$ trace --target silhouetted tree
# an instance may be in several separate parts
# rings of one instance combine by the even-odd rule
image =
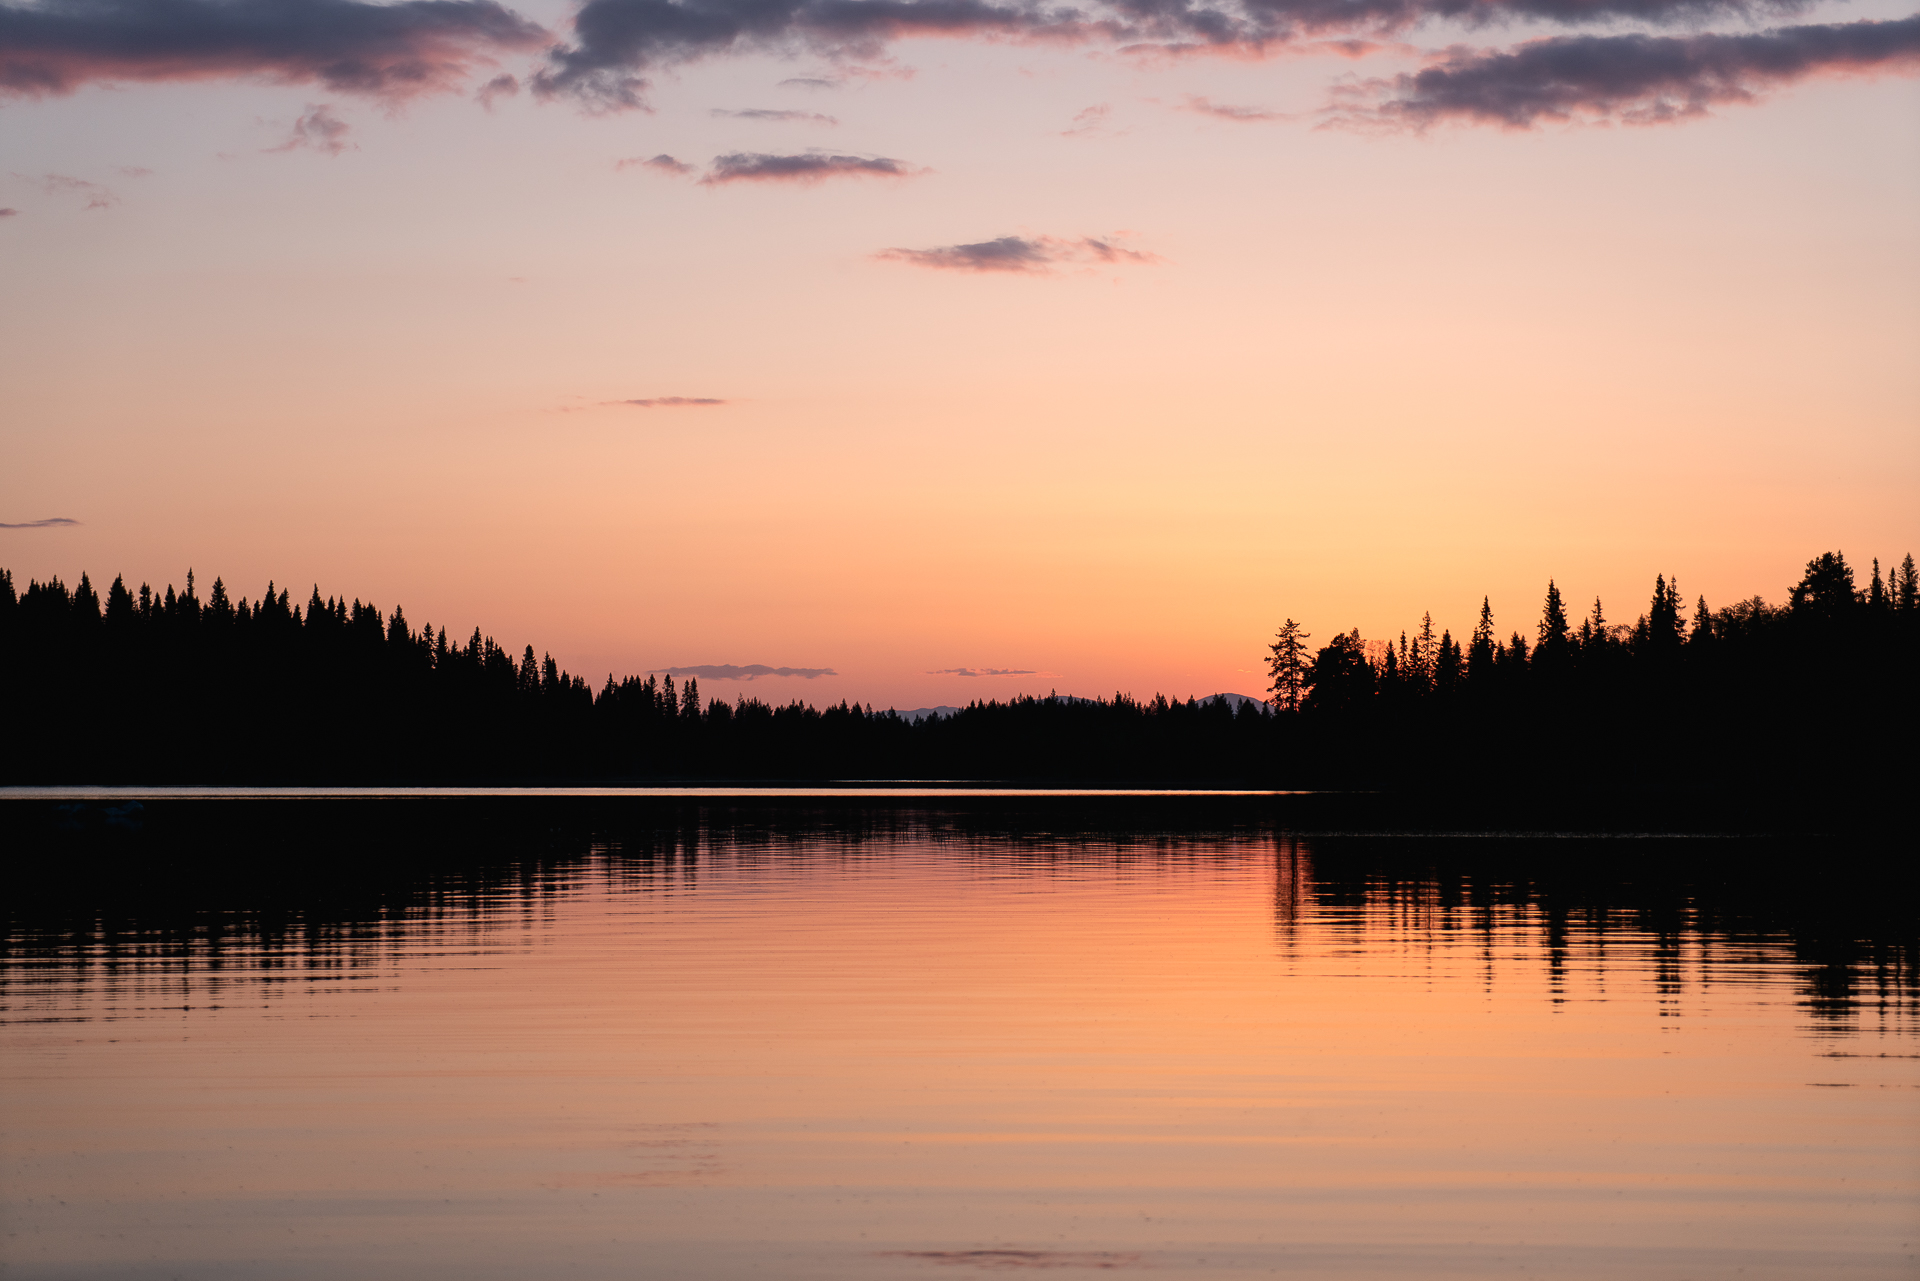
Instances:
[[[1297,711],[1305,695],[1308,683],[1309,649],[1305,643],[1311,636],[1289,616],[1283,623],[1269,649],[1268,665],[1271,683],[1268,689],[1273,706],[1284,711]]]

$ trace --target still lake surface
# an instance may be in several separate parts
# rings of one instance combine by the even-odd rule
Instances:
[[[1721,870],[1700,885],[1661,872],[1694,859],[1703,842],[1310,837],[1265,830],[1019,833],[906,812],[881,822],[707,823],[396,873],[360,897],[193,908],[13,904],[0,953],[1,1273],[17,1278],[935,1278],[1031,1270],[1203,1277],[1910,1278],[1920,1271],[1920,1006],[1908,936],[1795,913],[1793,888],[1755,900]],[[1771,846],[1750,874],[1778,878],[1794,859]],[[1740,844],[1723,841],[1712,855],[1739,882]]]

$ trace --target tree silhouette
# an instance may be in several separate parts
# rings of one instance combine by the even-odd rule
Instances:
[[[1311,636],[1289,616],[1283,623],[1269,649],[1268,667],[1271,683],[1268,689],[1273,707],[1291,712],[1299,709],[1308,687],[1309,648],[1305,643]]]

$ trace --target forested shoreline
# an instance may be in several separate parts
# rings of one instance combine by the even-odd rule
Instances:
[[[203,600],[190,573],[185,591],[112,583],[103,598],[85,573],[71,590],[57,578],[16,589],[10,572],[0,570],[0,660],[9,725],[0,748],[0,778],[9,783],[456,783],[663,779],[985,779],[1126,782],[1239,782],[1261,786],[1410,789],[1720,791],[1765,796],[1784,787],[1838,807],[1909,807],[1920,636],[1920,582],[1911,555],[1884,577],[1877,560],[1864,584],[1838,552],[1813,557],[1783,603],[1687,604],[1663,574],[1635,623],[1611,624],[1598,601],[1578,620],[1551,582],[1538,620],[1501,638],[1490,603],[1464,642],[1424,624],[1390,642],[1338,633],[1321,645],[1289,618],[1269,648],[1272,706],[1126,696],[1084,701],[1021,697],[915,721],[869,707],[705,698],[692,678],[611,676],[597,689],[526,646],[518,657],[476,628],[465,640],[366,603],[312,593],[303,606],[272,585],[257,602],[233,598],[218,579]]]

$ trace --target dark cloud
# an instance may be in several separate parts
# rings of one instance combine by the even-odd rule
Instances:
[[[824,676],[838,676],[837,670],[825,668],[772,667],[760,664],[738,665],[701,665],[664,668],[666,673],[676,676],[690,676],[700,679],[741,680],[750,681],[763,677],[798,677],[809,680]]]
[[[25,4],[0,4],[0,93],[34,96],[69,93],[88,83],[246,77],[296,83],[317,81],[338,92],[369,94],[392,99],[456,87],[493,52],[534,48],[552,39],[542,28],[492,0],[401,0],[397,3],[364,3],[359,0],[42,0]]]
[[[1540,39],[1503,51],[1450,49],[1438,63],[1417,72],[1339,90],[1327,123],[1352,127],[1421,130],[1446,121],[1527,129],[1543,121],[1585,121],[1657,124],[1704,116],[1712,106],[1756,101],[1771,89],[1815,76],[1920,71],[1920,15],[1897,20],[1795,26],[1748,34],[1574,36]]]
[[[335,156],[354,146],[345,139],[351,127],[332,114],[331,104],[310,105],[295,123],[287,140],[278,146],[264,149],[269,152],[286,152],[301,149],[308,149]]]
[[[889,158],[809,153],[797,155],[781,155],[758,153],[732,153],[714,158],[709,174],[700,181],[707,186],[739,181],[786,181],[807,184],[835,177],[879,176],[884,177],[908,177],[924,172],[905,162]]]
[[[615,169],[621,170],[633,167],[650,168],[677,176],[682,176],[695,172],[695,166],[686,164],[667,154],[661,154],[648,158],[635,157],[615,161]]]
[[[82,522],[70,518],[58,517],[18,523],[0,523],[0,529],[25,529],[76,526]]]
[[[517,95],[520,89],[520,82],[514,75],[502,73],[484,83],[475,96],[480,103],[490,111],[495,100],[502,97],[511,97]]]
[[[837,89],[841,87],[842,82],[837,80],[817,77],[793,77],[778,82],[778,87],[800,88],[807,89]]]
[[[18,210],[10,207],[5,208],[0,208],[0,218],[18,216]]]
[[[961,667],[957,668],[932,670],[925,674],[944,675],[952,675],[966,677],[998,677],[1031,675],[1040,674],[1032,669],[1022,669],[972,668]]]
[[[1800,11],[1808,0],[1085,0],[1084,6],[1040,0],[585,0],[575,19],[573,43],[552,49],[534,84],[539,93],[572,95],[599,109],[643,108],[648,70],[713,56],[752,51],[791,52],[805,50],[833,58],[883,59],[889,43],[909,37],[944,36],[1102,43],[1131,53],[1217,51],[1256,55],[1305,36],[1355,37],[1400,31],[1433,17],[1481,24],[1522,18],[1572,25],[1623,19],[1656,22]],[[828,81],[800,76],[781,83],[823,88]]]
[[[801,122],[837,126],[840,122],[836,117],[820,113],[793,110],[749,109],[732,110],[715,108],[710,112],[713,116],[773,122]]]
[[[891,248],[880,252],[875,257],[922,267],[947,270],[1041,274],[1063,264],[1151,264],[1160,260],[1154,255],[1121,247],[1111,241],[1092,238],[1064,239],[1044,236],[1030,239],[1016,236],[1004,236],[990,241],[922,249]]]
[[[724,399],[670,396],[664,397],[608,401],[600,403],[609,406],[625,406],[647,408],[666,407],[719,406],[729,403]]]
[[[1202,96],[1189,95],[1185,100],[1185,110],[1238,122],[1265,122],[1285,120],[1290,118],[1287,114],[1259,107],[1217,104]]]

